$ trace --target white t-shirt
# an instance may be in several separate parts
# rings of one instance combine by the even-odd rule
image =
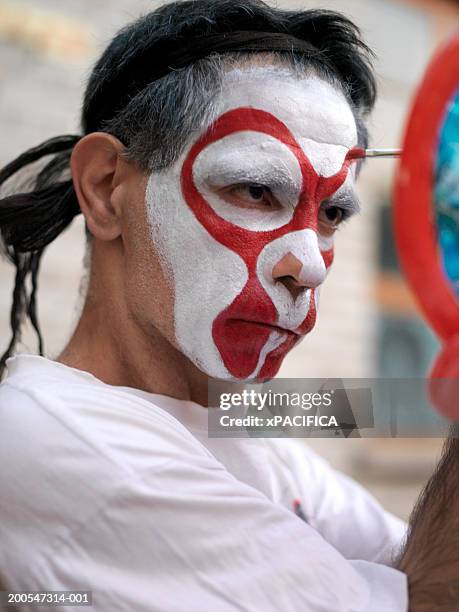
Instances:
[[[404,612],[408,609],[406,576],[390,566],[405,533],[405,524],[383,510],[361,486],[336,471],[299,441],[266,439],[208,439],[206,409],[196,404],[133,389],[108,385],[89,374],[37,356],[24,355],[8,360],[8,376],[0,386],[0,583],[9,590],[92,590],[94,611],[226,612],[237,610],[256,612]],[[294,501],[300,500],[305,521],[294,512]],[[45,610],[31,605],[20,610]]]

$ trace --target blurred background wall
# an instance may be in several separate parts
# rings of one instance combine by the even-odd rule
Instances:
[[[436,350],[436,341],[422,321],[399,270],[392,237],[390,211],[394,162],[376,159],[368,162],[361,175],[359,190],[362,203],[362,214],[338,233],[335,263],[322,293],[318,324],[312,334],[286,360],[280,375],[294,377],[423,377]],[[28,148],[54,135],[79,132],[79,113],[84,85],[92,64],[118,27],[161,3],[149,0],[0,0],[0,167]],[[379,85],[379,101],[370,122],[371,144],[376,147],[395,147],[400,145],[410,102],[428,61],[435,49],[459,23],[459,2],[445,0],[278,0],[277,5],[299,8],[320,7],[334,9],[346,14],[360,26],[367,41],[377,54],[376,67]],[[402,516],[406,516],[439,451],[439,441],[425,440],[317,440],[310,443],[334,464],[361,480],[390,508]],[[80,218],[47,251],[42,265],[39,311],[48,356],[55,357],[70,335],[81,305],[80,286],[84,248],[83,224]],[[8,318],[13,282],[13,269],[0,261],[0,349],[6,346],[9,336]],[[20,351],[36,351],[34,335],[28,329]]]

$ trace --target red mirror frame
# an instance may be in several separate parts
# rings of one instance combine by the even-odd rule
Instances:
[[[440,250],[437,240],[437,230],[433,196],[436,159],[442,126],[445,120],[448,106],[459,88],[459,32],[436,56],[428,68],[417,94],[408,121],[403,144],[403,152],[397,172],[394,194],[394,228],[400,261],[407,280],[413,290],[422,311],[431,326],[445,345],[431,372],[430,394],[438,410],[450,419],[459,420],[459,301],[443,269]]]

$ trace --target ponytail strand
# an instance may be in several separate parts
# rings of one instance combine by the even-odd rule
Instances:
[[[40,263],[44,250],[70,224],[74,217],[81,212],[71,179],[64,180],[63,176],[69,168],[71,152],[82,136],[66,135],[51,139],[27,151],[0,170],[0,190],[8,180],[21,179],[32,164],[50,156],[51,158],[34,178],[31,190],[21,190],[17,193],[0,198],[0,251],[16,268],[15,283],[13,293],[13,301],[10,314],[10,323],[12,334],[8,347],[0,358],[0,379],[4,371],[6,361],[13,353],[16,345],[20,340],[22,326],[25,319],[29,319],[38,337],[39,354],[43,356],[43,342],[37,315],[37,304],[36,300]]]

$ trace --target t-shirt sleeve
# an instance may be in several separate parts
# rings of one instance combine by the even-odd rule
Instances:
[[[94,610],[196,612],[205,610],[232,611],[236,610],[346,612],[404,612],[407,608],[406,576],[394,569],[371,563],[352,564],[312,527],[256,490],[232,477],[189,433],[151,414],[147,426],[141,411],[126,418],[122,410],[103,422],[108,438],[122,427],[127,441],[118,446],[116,455],[94,432],[73,421],[62,407],[4,386],[0,393],[0,543],[0,573],[7,588],[18,590],[92,590]],[[101,413],[90,405],[86,410]]]
[[[346,558],[375,562],[391,566],[401,549],[406,533],[407,525],[397,517],[386,511],[376,499],[358,483],[344,474],[332,468],[330,464],[299,440],[286,440],[274,440],[272,444],[273,453],[289,472],[295,483],[307,521],[335,548]]]

